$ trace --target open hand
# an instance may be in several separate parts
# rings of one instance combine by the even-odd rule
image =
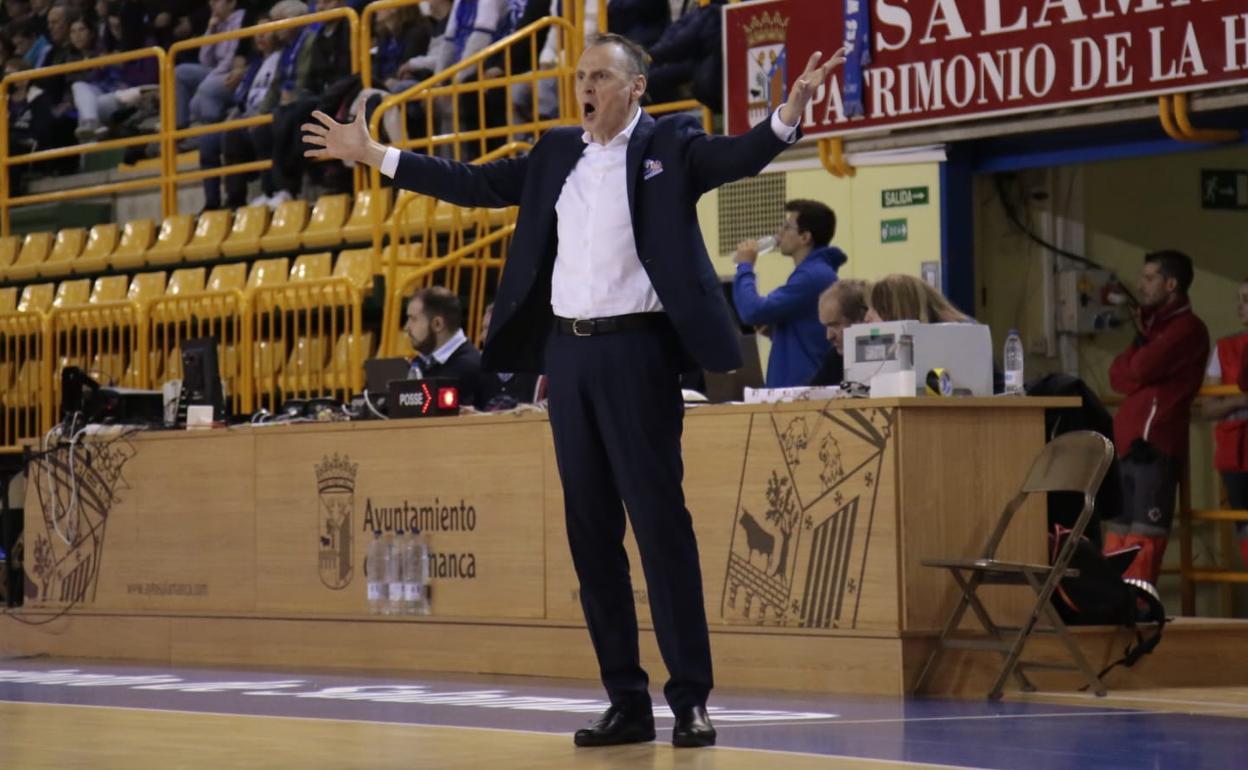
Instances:
[[[305,123],[301,127],[303,142],[313,148],[305,151],[305,158],[332,158],[375,166],[379,166],[385,151],[383,147],[371,139],[365,120],[365,110],[359,110],[354,121],[348,124],[340,123],[318,109],[311,116],[316,122]]]
[[[820,84],[824,82],[833,69],[844,62],[849,51],[848,46],[842,46],[828,60],[821,65],[822,51],[817,51],[811,56],[805,69],[793,84],[790,89],[787,101],[780,109],[780,117],[783,123],[790,126],[797,125]]]

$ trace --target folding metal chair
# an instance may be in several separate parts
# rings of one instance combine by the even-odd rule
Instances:
[[[1078,671],[1099,697],[1107,692],[1049,600],[1063,578],[1079,576],[1077,570],[1068,568],[1077,544],[1092,515],[1096,493],[1115,455],[1111,441],[1091,431],[1078,431],[1059,436],[1045,446],[1034,461],[1018,494],[1006,506],[979,559],[926,559],[921,564],[949,570],[963,595],[942,628],[936,648],[931,652],[914,688],[917,692],[945,648],[997,652],[1005,658],[1002,669],[987,697],[992,700],[1000,699],[1006,679],[1014,675],[1025,692],[1036,690],[1021,669],[1027,668]],[[1030,494],[1056,491],[1081,492],[1085,502],[1072,530],[1052,565],[1019,563],[998,560],[995,555],[1014,515]],[[1026,585],[1035,594],[1035,603],[1022,627],[996,625],[976,593],[982,585]],[[1066,648],[1075,664],[1047,663],[1020,660],[1022,651],[1032,633],[1054,634]],[[975,637],[954,635],[969,607],[986,633]],[[1042,615],[1047,625],[1038,625]]]

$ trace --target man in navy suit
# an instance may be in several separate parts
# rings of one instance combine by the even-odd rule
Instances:
[[[589,42],[577,65],[576,92],[582,113],[582,128],[560,127],[545,133],[527,156],[474,166],[388,148],[370,140],[362,115],[346,126],[319,112],[303,127],[308,156],[348,159],[378,167],[398,186],[463,206],[521,207],[483,353],[485,369],[512,372],[545,371],[557,462],[564,490],[567,531],[587,624],[611,706],[593,725],[574,734],[576,746],[597,746],[648,741],[655,737],[647,675],[640,665],[637,624],[628,559],[624,548],[625,508],[636,536],[660,650],[670,676],[663,692],[676,717],[672,740],[676,746],[712,746],[716,736],[704,706],[712,686],[712,670],[697,545],[683,493],[681,372],[696,366],[727,372],[743,363],[735,329],[698,225],[695,205],[702,194],[722,184],[758,173],[798,135],[797,125],[816,89],[845,57],[841,50],[820,67],[821,53],[815,53],[774,115],[738,138],[708,136],[688,115],[655,120],[639,108],[646,84],[646,53],[626,38],[605,34]]]

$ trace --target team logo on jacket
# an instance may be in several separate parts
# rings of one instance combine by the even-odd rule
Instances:
[[[748,111],[750,124],[755,125],[765,119],[785,101],[787,94],[787,59],[786,32],[790,19],[778,12],[772,13],[765,12],[753,16],[743,27],[747,44],[747,67]]]

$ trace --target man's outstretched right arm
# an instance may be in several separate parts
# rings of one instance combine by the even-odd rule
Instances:
[[[315,122],[305,123],[302,127],[304,142],[309,148],[304,155],[311,158],[333,158],[361,163],[378,168],[382,174],[394,178],[397,187],[437,198],[459,206],[505,207],[519,204],[529,157],[499,160],[481,165],[464,163],[388,148],[369,137],[362,110],[351,124],[341,124],[318,110],[312,116]]]

